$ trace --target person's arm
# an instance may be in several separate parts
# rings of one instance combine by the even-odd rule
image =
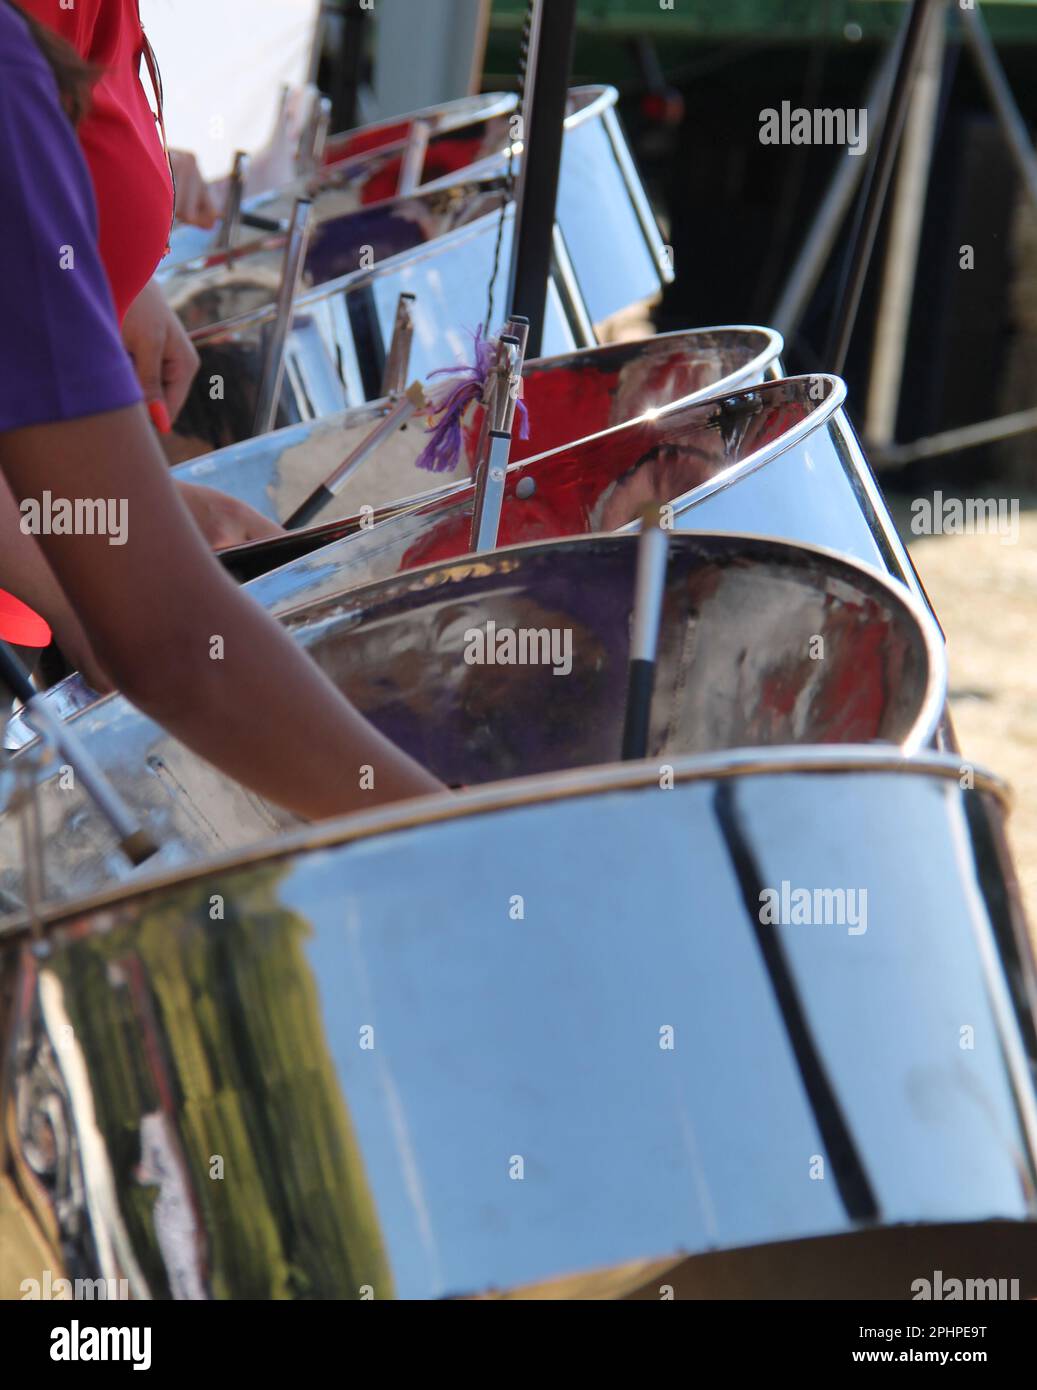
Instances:
[[[112,546],[104,535],[39,536],[46,559],[77,613],[104,669],[133,702],[220,769],[264,796],[308,818],[322,818],[442,789],[442,784],[373,728],[267,614],[231,582],[208,550],[174,489],[142,404],[70,421],[29,426],[0,435],[0,465],[18,499],[39,498],[46,489],[56,498],[111,499],[125,508],[126,544]],[[361,790],[365,766],[373,769],[373,788]]]
[[[22,530],[20,509],[4,478],[0,476],[0,586],[27,604],[46,621],[67,660],[79,669],[95,690],[104,693],[111,688],[110,680],[101,669],[80,622],[68,601],[34,538]]]
[[[34,609],[49,624],[67,662],[80,671],[94,689],[103,693],[113,689],[110,678],[102,670],[80,622],[50,568],[34,536],[25,530],[19,506],[0,472],[0,586]],[[194,484],[176,482],[177,491],[210,548],[219,549],[283,535],[283,529],[267,519],[246,504],[219,491]]]

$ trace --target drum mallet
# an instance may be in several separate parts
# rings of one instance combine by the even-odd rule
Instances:
[[[661,523],[661,509],[657,503],[643,510],[638,541],[635,597],[622,753],[622,760],[637,760],[647,757],[651,710],[668,554],[668,533]]]
[[[6,643],[0,641],[0,679],[25,706],[24,714],[27,721],[45,741],[50,743],[73,768],[88,794],[115,831],[120,848],[134,866],[141,864],[157,852],[158,846],[146,831],[138,825],[133,815],[94,759],[67,725],[58,720],[32,685],[22,665]]]
[[[279,289],[274,317],[266,347],[262,371],[258,388],[253,433],[259,435],[272,430],[275,426],[284,372],[287,342],[294,315],[294,301],[300,286],[311,230],[312,199],[300,198],[295,201],[284,251]]]
[[[428,408],[428,402],[421,384],[415,381],[365,437],[335,469],[324,482],[318,485],[284,522],[285,528],[290,531],[308,525],[334,498],[354,471],[369,457],[371,453],[415,415]]]
[[[414,333],[414,304],[417,296],[411,292],[402,292],[398,299],[389,349],[386,357],[381,386],[381,394],[385,397],[393,397],[402,394],[406,386]]]
[[[245,184],[249,163],[248,153],[239,150],[235,153],[232,170],[228,181],[226,202],[216,244],[217,250],[228,251],[232,249],[239,223]]]

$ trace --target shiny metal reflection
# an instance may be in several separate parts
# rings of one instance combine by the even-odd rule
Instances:
[[[723,326],[667,334],[528,361],[523,368],[523,396],[529,423],[528,439],[513,438],[511,457],[516,462],[665,407],[756,384],[780,372],[781,337],[770,329],[742,326]],[[380,400],[320,419],[292,426],[215,451],[175,467],[174,478],[215,487],[245,501],[272,519],[283,521],[390,410],[390,401]],[[423,428],[409,427],[380,449],[342,490],[320,519],[330,520],[360,512],[363,506],[379,508],[408,499],[408,505],[426,489],[470,476],[475,436],[474,427],[464,430],[462,455],[451,473],[432,474],[415,469],[415,461],[428,440]]]
[[[44,1238],[46,1267],[87,1277],[126,1277],[136,1298],[657,1297],[664,1282],[679,1296],[749,1296],[826,1281],[826,1296],[912,1297],[911,1281],[934,1272],[1019,1280],[1021,1298],[1037,1294],[1034,969],[1003,853],[1001,787],[981,771],[966,791],[956,759],[850,748],[764,750],[673,761],[672,786],[653,762],[531,779],[305,830],[254,852],[123,889],[52,917],[41,952],[17,926],[0,939],[0,1036],[6,1060],[0,1145],[15,1209]],[[811,916],[763,922],[760,902],[787,884],[809,896]],[[961,1047],[963,1020],[982,1044]]]
[[[464,329],[471,331],[485,319],[491,279],[494,304],[503,306],[514,210],[510,202],[502,222],[500,210],[508,190],[507,155],[480,163],[477,178],[453,176],[420,193],[343,211],[324,186],[308,187],[316,228],[303,279],[309,290],[299,298],[290,352],[290,367],[277,424],[309,419],[377,397],[400,292],[417,295],[413,375],[424,376],[464,350]],[[582,88],[570,93],[557,218],[567,254],[553,266],[544,343],[548,354],[587,344],[588,326],[653,295],[671,275],[668,256],[613,111],[617,93],[612,88]],[[169,299],[192,334],[203,361],[186,412],[176,427],[181,440],[176,460],[249,437],[257,358],[269,329],[282,240],[276,236],[233,252],[174,267],[164,273]],[[224,384],[214,406],[210,386],[215,377]],[[610,226],[607,244],[599,234],[603,212]]]
[[[279,426],[315,419],[381,396],[381,381],[400,294],[415,296],[411,376],[418,379],[470,357],[472,334],[485,317],[488,287],[494,279],[496,303],[501,303],[513,225],[513,207],[509,204],[503,219],[494,210],[472,218],[430,241],[316,286],[298,296],[286,354],[286,377],[274,423]],[[269,307],[259,307],[199,330],[192,336],[202,362],[167,452],[174,463],[252,437],[261,360],[274,317]],[[552,278],[545,311],[544,350],[548,356],[591,345],[577,337],[586,312],[574,313],[572,293],[561,294]],[[207,317],[202,293],[192,307]],[[264,283],[257,295],[266,306],[269,289]],[[490,191],[489,204],[499,206],[499,192]],[[495,251],[500,233],[503,249],[500,258]],[[464,219],[471,207],[461,204]]]
[[[462,177],[465,169],[507,146],[510,139],[510,118],[519,104],[515,93],[489,93],[457,100],[339,134],[326,141],[321,168],[301,170],[299,178],[279,189],[271,189],[245,199],[242,211],[269,221],[286,220],[298,196],[320,197],[330,217],[340,215],[399,194],[400,171],[412,124],[419,120],[430,132],[431,149],[425,161],[423,184]],[[221,245],[222,227],[211,233],[180,225],[172,233],[170,251],[157,272],[161,278],[192,263],[199,264]],[[255,247],[262,240],[254,235],[245,241]]]
[[[633,526],[642,506],[652,501],[670,500],[676,529],[743,531],[825,546],[894,576],[927,603],[908,555],[844,411],[846,385],[838,378],[820,375],[787,379],[691,404],[682,402],[518,463],[510,469],[501,532],[502,545]],[[419,565],[466,553],[474,490],[460,482],[427,497],[411,499],[406,507],[373,527],[362,527],[360,516],[342,524],[347,536],[255,579],[248,588],[263,605],[278,614]],[[270,543],[270,560],[291,553],[291,541]]]
[[[297,611],[284,620],[291,634],[374,724],[449,784],[473,785],[526,773],[577,768],[620,758],[636,565],[636,536],[600,536],[493,552],[419,570]],[[757,745],[879,741],[911,751],[929,741],[943,706],[947,672],[942,642],[933,621],[903,587],[829,552],[754,537],[675,534],[671,541],[648,748],[662,762],[684,753]],[[162,862],[173,865],[257,841],[293,819],[215,771],[117,695],[84,710],[74,721],[79,738],[162,847]],[[38,775],[49,896],[68,900],[128,874],[109,832],[80,794],[49,770]],[[0,890],[23,897],[15,818],[0,815]]]

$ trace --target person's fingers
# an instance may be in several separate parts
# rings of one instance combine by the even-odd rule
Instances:
[[[154,331],[149,324],[138,329],[124,330],[123,339],[126,349],[131,358],[145,398],[149,402],[163,397],[163,338],[161,332]]]
[[[181,221],[204,228],[212,228],[216,219],[216,209],[207,185],[193,156],[185,152],[174,152],[172,160],[176,185],[176,216]]]
[[[216,211],[207,186],[198,174],[190,178],[178,189],[177,216],[181,221],[204,228],[209,228],[215,223]]]
[[[163,394],[171,419],[175,421],[188,395],[200,362],[199,355],[178,320],[172,315],[168,328],[162,366],[162,386]]]
[[[192,201],[191,214],[190,220],[192,224],[204,229],[210,229],[215,225],[217,218],[217,210],[207,184],[199,177]]]
[[[257,512],[253,512],[247,530],[247,540],[252,541],[259,541],[276,539],[286,534],[283,527],[271,521]]]
[[[220,512],[214,520],[214,529],[220,538],[212,543],[215,550],[248,543],[275,539],[285,534],[284,529],[247,505],[226,496],[217,505]]]

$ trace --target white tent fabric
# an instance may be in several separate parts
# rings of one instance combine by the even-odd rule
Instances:
[[[228,173],[236,149],[255,153],[264,148],[273,134],[282,87],[301,88],[308,79],[319,11],[319,0],[140,0],[142,22],[156,54],[163,80],[166,127],[171,147],[193,151],[206,178],[219,179]]]

